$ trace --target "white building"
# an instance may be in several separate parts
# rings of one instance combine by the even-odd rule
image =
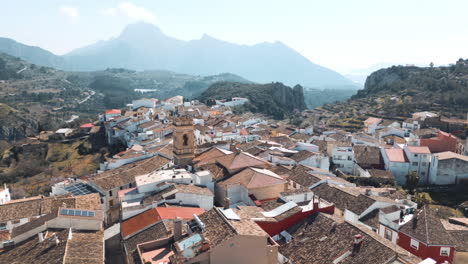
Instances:
[[[155,108],[157,106],[158,102],[158,100],[153,98],[144,98],[140,99],[134,100],[132,102],[132,110],[137,109],[141,107],[151,108]]]
[[[353,174],[354,162],[354,155],[353,148],[351,147],[335,147],[332,151],[332,161],[338,169],[345,173]]]
[[[153,192],[157,190],[157,186],[159,183],[166,182],[186,184],[195,184],[206,187],[213,191],[213,187],[212,178],[211,174],[207,171],[199,172],[192,174],[184,169],[174,169],[170,170],[165,170],[155,171],[151,173],[135,177],[136,185],[139,193],[144,193]]]
[[[462,181],[468,181],[468,156],[462,155],[452,152],[440,152],[432,155],[430,167],[429,178],[429,184],[444,185],[452,184],[456,184]]]
[[[219,105],[227,106],[228,107],[232,107],[245,104],[246,103],[249,101],[247,98],[238,97],[234,97],[230,100],[232,101],[224,101],[216,100],[216,104]]]
[[[424,146],[405,146],[404,149],[406,155],[408,159],[410,164],[409,168],[409,172],[416,172],[420,177],[419,184],[427,184],[428,182],[429,165],[431,160],[431,153],[428,147]]]
[[[406,185],[406,175],[408,174],[410,165],[409,161],[403,149],[399,148],[382,148],[381,151],[385,166],[385,169],[392,172],[396,182],[400,185]]]
[[[366,132],[370,134],[373,134],[378,127],[378,126],[382,121],[382,119],[373,117],[370,117],[364,121],[364,124],[366,128]]]
[[[0,188],[0,204],[3,204],[11,200],[11,197],[9,189],[6,185],[5,183],[3,187],[4,188]]]

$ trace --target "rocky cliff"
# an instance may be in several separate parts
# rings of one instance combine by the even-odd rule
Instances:
[[[200,100],[206,102],[213,99],[224,99],[229,100],[233,97],[245,97],[249,99],[249,103],[245,105],[248,110],[273,116],[275,118],[280,119],[284,118],[287,114],[291,113],[295,110],[301,111],[307,107],[304,101],[304,93],[303,88],[299,85],[297,85],[292,88],[281,83],[257,84],[250,84],[231,82],[220,82],[212,85],[199,97]]]

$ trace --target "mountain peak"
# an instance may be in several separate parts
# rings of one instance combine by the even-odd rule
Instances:
[[[138,22],[136,23],[130,24],[126,26],[118,38],[121,39],[130,40],[141,39],[147,37],[151,35],[159,35],[159,36],[163,35],[163,33],[160,28],[153,24],[142,22]]]

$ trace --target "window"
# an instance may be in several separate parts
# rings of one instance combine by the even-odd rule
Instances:
[[[113,200],[110,200],[109,203],[109,207],[113,207],[114,203],[113,205]]]
[[[386,239],[391,241],[392,239],[392,231],[388,229],[385,229],[385,237]]]
[[[419,242],[413,239],[411,239],[410,246],[415,249],[418,249],[419,247]]]
[[[0,230],[5,230],[6,228],[6,223],[0,223]]]
[[[418,154],[414,154],[414,157],[418,157]]]
[[[421,165],[422,166],[426,166],[426,162],[422,162]]]
[[[109,196],[112,196],[112,190],[109,191]]]
[[[441,247],[440,250],[440,255],[443,256],[449,256],[450,254],[450,248],[448,247]]]
[[[19,224],[20,222],[20,220],[14,220],[13,219],[12,224]]]
[[[424,176],[425,176],[425,172],[421,172],[421,175]]]
[[[188,146],[188,138],[187,134],[184,134],[183,137],[183,144],[184,146]]]
[[[418,162],[412,162],[412,166],[418,166]]]

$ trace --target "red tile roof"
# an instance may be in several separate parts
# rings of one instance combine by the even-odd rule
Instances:
[[[124,238],[141,230],[161,220],[165,220],[172,219],[179,217],[185,220],[189,220],[192,219],[194,214],[199,215],[205,211],[201,208],[185,207],[157,207],[146,211],[131,218],[121,223],[121,233]]]
[[[249,189],[254,188],[259,188],[268,186],[288,182],[280,176],[275,173],[265,169],[247,168],[242,171],[236,174],[230,178],[220,183],[221,185],[240,184]]]
[[[403,150],[404,149],[395,148],[391,148],[389,149],[385,149],[385,152],[390,162],[408,162],[408,160]]]
[[[427,146],[407,146],[408,150],[412,153],[421,154],[430,154],[431,152]]]
[[[380,123],[382,120],[383,119],[372,117],[370,117],[364,121],[364,124],[367,126]]]
[[[110,110],[106,110],[105,114],[121,114],[121,110],[117,109],[108,109]]]
[[[82,125],[81,124],[80,128],[92,128],[93,126],[93,124],[91,123],[86,123]]]

